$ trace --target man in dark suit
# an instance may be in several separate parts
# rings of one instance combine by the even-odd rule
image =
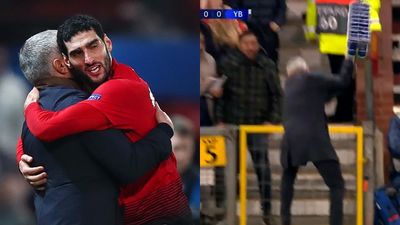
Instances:
[[[119,186],[134,181],[153,169],[170,155],[172,150],[170,139],[173,133],[172,128],[163,122],[155,128],[143,139],[135,143],[131,143],[120,130],[111,130],[88,132],[63,138],[53,142],[43,142],[34,137],[24,123],[19,150],[22,150],[22,144],[25,152],[33,157],[32,167],[44,166],[46,173],[38,174],[36,178],[43,181],[42,176],[47,176],[45,190],[35,190],[34,199],[37,223],[41,225],[116,225],[122,224],[122,212],[118,204]],[[20,52],[20,67],[27,79],[40,89],[40,103],[46,109],[56,111],[60,110],[85,99],[89,96],[74,81],[69,71],[65,65],[56,43],[56,31],[48,30],[35,35],[26,41]]]
[[[288,62],[287,67],[288,78],[285,85],[283,105],[283,125],[285,129],[285,133],[282,141],[281,162],[283,169],[283,174],[281,184],[281,214],[283,225],[290,225],[290,209],[294,190],[294,183],[298,170],[299,166],[304,166],[309,161],[313,162],[330,190],[330,225],[342,225],[343,221],[343,207],[344,183],[337,155],[330,141],[324,107],[325,103],[349,85],[351,81],[354,65],[352,60],[348,58],[344,62],[339,76],[327,76],[315,73],[310,73],[305,60],[300,57],[296,57]]]

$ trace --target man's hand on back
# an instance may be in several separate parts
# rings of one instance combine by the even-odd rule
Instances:
[[[30,167],[29,163],[30,164],[33,160],[31,156],[24,154],[19,162],[19,169],[21,173],[31,186],[37,190],[43,190],[45,189],[45,185],[47,181],[47,173],[43,171],[45,170],[43,166],[34,167]]]
[[[275,32],[278,32],[280,30],[280,26],[275,22],[270,22],[269,25],[271,30]]]

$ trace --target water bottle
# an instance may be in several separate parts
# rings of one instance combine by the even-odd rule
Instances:
[[[370,41],[369,20],[369,5],[362,3],[354,3],[350,5],[349,11],[348,30],[347,37],[348,35],[348,54],[353,56],[357,55],[358,57],[362,58],[366,57],[368,50],[368,45]]]

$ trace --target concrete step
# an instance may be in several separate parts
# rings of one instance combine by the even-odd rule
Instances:
[[[312,163],[308,163],[305,167],[300,168],[295,185],[295,194],[292,206],[293,224],[303,224],[322,225],[329,224],[329,190],[325,183]],[[350,134],[333,134],[331,137],[333,145],[336,150],[340,161],[343,174],[345,180],[346,190],[344,204],[345,224],[355,224],[356,198],[356,139],[355,135]],[[279,225],[280,191],[280,183],[282,171],[280,164],[280,143],[282,138],[282,134],[271,134],[269,137],[269,147],[268,151],[272,175],[271,187],[272,191],[272,214]],[[252,161],[249,153],[247,151],[247,202],[248,224],[261,224],[261,217],[260,198],[257,179]],[[201,176],[201,181],[202,185],[215,185],[215,171],[212,169],[202,169]],[[237,196],[237,214],[239,214],[239,196]]]
[[[307,164],[307,166],[303,167],[300,167],[299,172],[299,174],[304,173],[310,174],[315,173],[319,174],[318,173],[317,169],[315,167],[312,163]],[[341,162],[341,169],[342,173],[354,174],[355,175],[356,173],[355,169],[355,165],[351,164],[345,164]],[[270,166],[272,173],[274,173],[281,174],[283,169],[282,168],[280,165],[272,165]],[[248,167],[247,172],[250,173],[255,173],[254,168],[250,167]]]
[[[313,164],[309,163],[304,167],[300,168],[295,185],[295,194],[292,206],[292,214],[294,215],[293,224],[309,224],[316,225],[329,224],[329,190]],[[346,216],[344,224],[354,224],[356,207],[355,208],[356,190],[356,136],[352,134],[331,134],[332,143],[338,155],[341,164],[346,190],[344,204],[344,212]],[[268,151],[272,175],[271,187],[272,191],[272,213],[277,216],[275,220],[279,222],[280,194],[280,185],[282,170],[280,163],[280,143],[283,136],[279,134],[274,134],[269,136],[269,147]],[[260,198],[257,179],[252,160],[248,152],[247,165],[247,191],[249,224],[261,224],[256,222],[261,220]]]
[[[323,180],[321,176],[316,172],[315,173],[299,172],[295,184],[295,190],[301,190],[305,191],[312,190],[320,190],[327,191],[328,189]],[[200,181],[201,185],[208,186],[216,185],[216,180],[223,179],[222,177],[215,177],[215,172],[213,169],[209,168],[206,169],[202,168],[200,174]],[[348,173],[344,170],[343,176],[345,183],[346,190],[354,191],[356,188],[356,175],[352,173]],[[249,190],[258,189],[258,182],[256,174],[252,172],[247,174],[247,187]],[[272,172],[272,190],[279,190],[280,183],[281,179],[281,173]]]
[[[356,142],[355,138],[350,138],[352,139],[340,139],[332,140],[332,144],[335,150],[336,149],[342,149],[355,150],[356,148]],[[280,149],[281,142],[282,138],[280,137],[274,136],[274,138],[269,137],[268,148],[271,149]]]
[[[354,141],[356,140],[356,136],[355,134],[339,133],[332,133],[331,132],[330,137],[332,141],[343,140],[350,140]],[[268,135],[270,139],[275,140],[282,139],[282,136],[284,136],[280,133],[274,133]],[[340,124],[331,123],[328,125],[334,127],[343,126],[351,126],[354,124]]]
[[[329,199],[329,191],[325,190],[309,190],[307,191],[295,191],[294,198],[297,199],[322,200],[325,199]],[[260,199],[260,195],[258,189],[259,188],[253,188],[252,190],[248,190],[247,194],[247,198],[250,200],[255,200]],[[355,199],[356,195],[355,190],[346,190],[345,194],[345,198],[351,199]],[[280,190],[277,190],[273,188],[271,193],[273,201],[274,200],[279,200],[280,198]]]
[[[292,224],[295,225],[329,225],[329,217],[327,216],[292,216]],[[260,216],[249,216],[247,219],[247,225],[258,225],[263,224]],[[355,223],[355,217],[353,216],[344,216],[344,225],[354,225]],[[280,225],[281,223],[280,217],[276,216],[274,217],[273,218],[273,225]]]
[[[329,216],[329,200],[327,199],[309,200],[311,199],[294,199],[292,205],[291,214],[295,216]],[[247,201],[247,216],[261,216],[262,214],[259,200],[254,200],[252,199]],[[355,215],[356,209],[356,203],[354,199],[344,198],[344,207],[343,209],[344,215]],[[280,200],[272,200],[272,207],[271,214],[279,216],[280,214]],[[238,216],[240,211],[240,204],[238,201],[237,206],[237,210]]]
[[[343,149],[336,149],[336,152],[339,158],[339,161],[342,166],[355,166],[356,162],[356,154],[355,150]],[[271,167],[276,166],[280,166],[280,153],[281,153],[280,149],[271,149],[271,147],[268,151],[269,160]],[[247,152],[247,168],[250,172],[255,170],[253,168],[253,163],[249,152]],[[309,164],[305,166],[308,168],[315,168],[313,164],[312,163],[307,163]]]
[[[322,179],[318,174],[299,174],[296,181],[294,186],[296,191],[328,191],[328,188]],[[356,179],[354,175],[350,174],[343,174],[345,182],[345,189],[349,191],[356,191]],[[247,181],[247,188],[248,192],[254,190],[258,191],[258,183],[257,178],[255,174],[249,174]],[[276,174],[272,174],[272,180],[271,182],[272,190],[276,191],[280,191],[280,181],[281,183],[280,175]]]

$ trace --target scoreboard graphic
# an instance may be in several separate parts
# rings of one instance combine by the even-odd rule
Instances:
[[[251,14],[251,9],[201,9],[200,12],[200,19],[234,19],[247,20],[250,18]]]

